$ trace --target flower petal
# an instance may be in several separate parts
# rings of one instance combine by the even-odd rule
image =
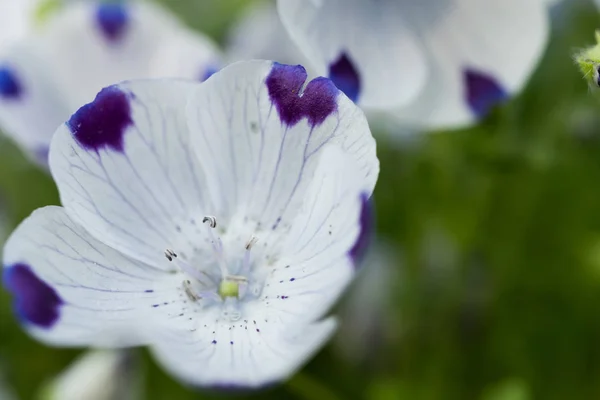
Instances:
[[[173,278],[169,274],[126,257],[91,237],[83,228],[72,221],[63,208],[51,206],[36,211],[22,223],[10,237],[4,249],[4,286],[14,295],[16,311],[25,327],[38,339],[54,345],[75,346],[87,345],[116,347],[143,344],[147,342],[146,328],[160,310],[151,305],[168,302],[179,298]]]
[[[406,3],[395,0],[378,1],[377,5],[359,0],[325,0],[318,2],[303,0],[278,0],[278,10],[283,23],[292,38],[304,54],[314,65],[318,74],[328,75],[348,96],[364,107],[387,108],[403,106],[412,100],[420,91],[425,83],[428,71],[424,55],[417,34],[411,30],[410,24],[402,23],[401,19]]]
[[[487,115],[490,110],[521,90],[536,66],[545,48],[549,33],[549,8],[541,1],[521,2],[517,0],[498,2],[471,0],[454,0],[455,5],[426,30],[421,31],[425,44],[431,52],[431,76],[425,89],[410,107],[396,110],[395,119],[434,129],[465,126]]]
[[[257,3],[247,7],[239,20],[233,24],[233,28],[228,37],[227,54],[229,61],[235,61],[257,59],[272,60],[287,64],[300,64],[308,68],[307,61],[291,39],[282,24],[274,4],[270,3]]]
[[[255,230],[275,231],[288,228],[301,203],[325,144],[336,146],[352,156],[359,164],[358,178],[365,181],[368,194],[372,192],[379,168],[375,152],[375,144],[363,113],[325,78],[317,78],[302,89],[306,79],[304,67],[285,65],[263,61],[249,61],[230,65],[201,85],[188,104],[188,114],[193,143],[206,175],[208,192],[217,208],[213,213],[219,219],[237,219],[255,225]]]
[[[45,67],[44,59],[38,57],[39,49],[35,43],[31,42],[6,50],[0,58],[0,128],[18,144],[35,161],[47,167],[47,156],[50,140],[55,130],[65,119],[69,114],[69,110],[62,100],[61,95],[52,81],[51,75]]]
[[[36,5],[34,0],[22,0],[18,1],[8,0],[0,0],[0,8],[2,11],[0,14],[0,46],[5,46],[25,35],[30,26],[33,15],[33,11]]]
[[[276,318],[270,319],[260,312],[248,315],[248,319],[241,320],[237,325],[219,320],[219,314],[213,309],[208,309],[197,322],[197,327],[193,331],[165,329],[163,335],[152,348],[154,356],[168,371],[191,385],[210,386],[225,388],[259,387],[271,384],[289,377],[317,350],[330,338],[336,328],[336,320],[332,318],[310,324],[295,325],[283,323]]]
[[[174,77],[199,79],[206,68],[218,61],[216,46],[207,38],[186,29],[166,10],[152,2],[123,2],[111,3],[91,1],[84,1],[66,5],[46,23],[37,40],[43,41],[46,59],[55,75],[58,85],[68,97],[70,110],[74,111],[82,104],[88,103],[101,88],[129,79],[157,77]]]
[[[199,224],[204,214],[206,192],[201,170],[189,142],[189,134],[185,118],[185,105],[190,94],[199,84],[174,80],[133,81],[109,87],[100,92],[94,101],[78,110],[68,122],[57,130],[50,150],[50,167],[58,187],[62,203],[71,217],[87,229],[90,234],[110,246],[130,256],[160,268],[170,268],[163,253],[167,248],[189,253],[200,241],[193,217],[199,218]]]
[[[354,161],[334,147],[324,149],[324,155],[307,192],[303,206],[294,220],[291,230],[282,249],[283,255],[267,278],[261,297],[263,306],[275,313],[281,314],[280,319],[287,321],[313,321],[323,315],[339,297],[354,276],[358,263],[359,248],[364,250],[369,238],[372,225],[368,195],[368,187],[358,178],[359,170]]]

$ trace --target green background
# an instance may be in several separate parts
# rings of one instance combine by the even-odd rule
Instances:
[[[595,29],[600,27],[600,13],[587,1],[568,0],[554,16],[554,27],[548,50],[522,95],[497,110],[477,127],[461,131],[432,133],[401,140],[391,138],[391,133],[377,132],[381,174],[375,194],[378,233],[397,253],[397,282],[393,282],[390,305],[378,310],[381,317],[370,336],[363,339],[369,349],[368,356],[354,363],[335,346],[327,347],[290,381],[258,393],[234,392],[235,398],[296,399],[480,399],[485,400],[600,399],[600,97],[590,93],[572,61],[573,50],[593,43]],[[0,290],[0,370],[22,399],[32,399],[42,383],[62,370],[79,351],[44,347],[24,334],[12,315],[9,296]],[[4,209],[11,228],[37,207],[59,203],[53,181],[43,172],[28,163],[14,145],[4,139],[0,146],[0,187]],[[162,1],[187,23],[221,42],[234,18],[249,2],[241,0],[166,0]],[[223,397],[217,392],[187,390],[163,372],[144,351],[140,351],[146,399],[206,399]],[[350,328],[340,334],[352,335]]]

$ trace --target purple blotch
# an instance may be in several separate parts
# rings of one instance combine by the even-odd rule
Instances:
[[[215,340],[214,340],[210,343],[215,344],[218,342]]]
[[[96,11],[96,21],[100,30],[109,41],[114,42],[118,41],[124,34],[128,26],[129,16],[128,11],[125,5],[119,2],[115,2],[109,3],[103,2],[98,5]]]
[[[465,96],[467,103],[474,114],[479,118],[485,117],[493,107],[508,99],[508,95],[499,83],[490,75],[467,68],[464,71]]]
[[[202,82],[204,82],[214,74],[220,70],[221,69],[217,66],[213,64],[214,65],[210,65],[203,70],[200,76],[201,83]]]
[[[5,65],[0,67],[0,96],[4,99],[18,99],[23,92],[23,88],[17,75],[13,69]]]
[[[371,202],[367,193],[360,194],[361,208],[359,219],[359,234],[352,248],[350,249],[349,254],[355,266],[358,267],[370,243],[371,233],[373,229],[373,224],[374,220],[373,215],[373,208]]]
[[[292,127],[303,118],[307,118],[311,128],[319,125],[330,115],[337,110],[337,98],[339,91],[331,80],[323,77],[317,78],[308,83],[302,95],[300,95],[303,85],[307,78],[306,70],[300,65],[295,66],[280,64],[275,62],[267,78],[266,83],[271,101],[275,106],[282,122]]]
[[[98,151],[103,148],[109,148],[116,151],[123,152],[123,137],[127,127],[133,124],[128,96],[116,86],[110,86],[101,90],[96,97],[94,101],[81,107],[67,122],[67,125],[73,134],[78,143],[85,149]]]
[[[347,97],[355,103],[358,99],[361,87],[360,77],[356,68],[346,53],[347,52],[342,52],[338,58],[329,67],[329,77],[340,90],[345,93]]]
[[[15,300],[14,304],[17,315],[23,320],[29,323],[46,329],[50,328],[58,321],[60,314],[60,308],[64,303],[54,289],[36,275],[27,264],[22,263],[18,263],[11,266],[6,266],[3,273],[3,283],[6,289],[15,296]]]
[[[154,290],[145,290],[145,293],[150,293],[154,292]]]

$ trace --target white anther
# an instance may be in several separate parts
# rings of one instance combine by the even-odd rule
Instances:
[[[208,222],[210,227],[212,228],[216,228],[217,224],[216,217],[212,216],[205,216],[202,221],[204,223]]]
[[[170,249],[166,249],[164,253],[166,258],[170,261],[173,261],[173,258],[177,258],[177,254],[172,250]]]
[[[251,250],[251,248],[255,245],[258,240],[258,238],[253,235],[251,237],[246,244],[245,247],[246,250]]]

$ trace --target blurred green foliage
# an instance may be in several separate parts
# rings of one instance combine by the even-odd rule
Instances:
[[[300,374],[280,386],[255,393],[236,393],[238,398],[419,400],[458,399],[507,400],[600,398],[600,99],[590,94],[571,58],[574,50],[594,43],[594,30],[600,26],[600,15],[588,1],[568,1],[554,17],[555,26],[548,51],[524,93],[473,129],[426,134],[406,141],[381,132],[377,138],[382,171],[375,195],[379,234],[402,250],[403,290],[394,292],[394,307],[385,313],[402,315],[396,341],[380,343],[377,337],[366,338],[374,354],[362,365],[349,364],[331,345],[318,355]],[[32,399],[39,385],[65,367],[78,351],[47,348],[24,335],[10,312],[10,299],[3,291],[0,295],[0,367],[23,399]],[[59,202],[51,178],[26,162],[16,147],[4,139],[0,148],[0,188],[12,228],[35,208]],[[216,1],[163,0],[189,24],[221,41],[234,16],[248,3],[241,0]],[[147,399],[221,399],[220,393],[188,390],[162,372],[147,354],[143,352]]]

